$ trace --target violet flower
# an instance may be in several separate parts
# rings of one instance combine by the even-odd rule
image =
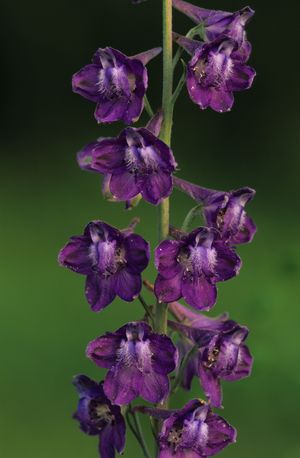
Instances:
[[[160,125],[161,120],[155,121],[155,126],[150,125],[145,128],[135,128],[129,127],[123,130],[117,138],[113,138],[99,139],[99,141],[89,144],[80,151],[78,155],[78,162],[81,168],[103,174],[106,180],[105,185],[110,191],[114,199],[124,201],[129,201],[137,196],[141,194],[144,199],[152,204],[156,205],[171,194],[173,185],[172,173],[176,170],[176,163],[171,149],[152,132],[156,132],[157,122]]]
[[[172,311],[176,316],[180,315],[185,317],[184,324],[170,322],[171,327],[190,339],[190,343],[186,340],[179,342],[179,355],[182,357],[196,345],[200,349],[190,359],[187,364],[183,375],[182,386],[188,390],[191,388],[191,383],[194,376],[198,377],[204,392],[214,407],[221,407],[222,403],[222,393],[221,380],[230,381],[235,381],[248,377],[251,373],[253,363],[253,359],[248,348],[244,343],[248,335],[248,329],[231,320],[225,315],[219,317],[214,319],[195,313],[178,303],[172,304]]]
[[[253,82],[256,73],[254,69],[246,64],[250,54],[250,50],[239,49],[237,42],[224,36],[222,36],[211,42],[207,43],[203,43],[174,34],[174,40],[193,56],[188,64],[186,84],[190,97],[201,109],[205,109],[209,107],[218,112],[223,112],[230,111],[234,102],[233,92],[246,90],[250,88]]]
[[[248,6],[234,13],[214,10],[207,9],[199,7],[182,0],[173,0],[173,7],[187,16],[197,24],[203,24],[204,35],[205,41],[213,41],[221,35],[223,35],[233,39],[239,43],[239,46],[246,42],[246,35],[245,28],[249,21],[254,16],[254,11]],[[251,46],[248,42],[245,46]]]
[[[125,440],[126,426],[119,406],[113,405],[105,395],[103,389],[103,383],[97,383],[84,375],[79,375],[74,378],[74,384],[78,391],[79,395],[79,401],[77,410],[73,417],[79,421],[81,430],[89,435],[98,435],[100,440],[99,443],[99,451],[101,458],[115,458],[115,450],[119,453],[123,453],[125,446]]]
[[[159,438],[159,458],[202,458],[210,456],[214,456],[230,444],[236,442],[236,430],[220,416],[212,412],[209,405],[197,399],[188,402],[181,410],[169,411],[169,417],[164,420],[161,432]],[[160,415],[159,409],[149,409],[153,415],[159,417]],[[166,413],[162,412],[161,416],[165,419]]]
[[[138,295],[141,289],[141,272],[147,267],[149,260],[149,245],[141,236],[132,233],[133,227],[121,231],[101,221],[92,221],[86,227],[83,235],[71,237],[69,241],[59,254],[59,263],[75,272],[86,276],[86,286],[85,291],[86,297],[93,311],[101,310],[112,302],[117,296],[126,301],[133,301]]]
[[[72,83],[73,91],[78,94],[91,101],[96,103],[95,118],[100,123],[108,123],[120,120],[127,124],[130,124],[138,119],[144,107],[144,103],[143,99],[147,89],[148,81],[147,70],[145,66],[149,61],[161,52],[161,48],[155,48],[140,54],[130,57],[115,49],[110,47],[103,48],[99,48],[94,55],[92,60],[92,64],[87,65],[80,70],[73,76]]]
[[[160,302],[173,302],[183,297],[188,304],[198,309],[204,310],[208,310],[215,304],[217,294],[216,283],[230,279],[238,274],[241,266],[241,260],[232,248],[226,245],[220,240],[217,239],[217,234],[215,230],[211,228],[200,227],[188,234],[182,233],[180,240],[165,240],[155,249],[155,261],[156,267],[159,273],[155,283],[155,294]]]
[[[169,393],[169,383],[168,374],[176,368],[177,358],[177,351],[170,338],[165,335],[155,334],[146,322],[132,322],[125,325],[113,333],[108,333],[90,342],[87,348],[87,357],[100,367],[109,369],[103,386],[106,396],[115,404],[121,405],[130,403],[134,399],[139,396],[150,402],[157,403],[162,402]]]
[[[246,204],[254,198],[256,191],[248,187],[242,188],[228,192],[217,191],[199,186],[182,179],[174,177],[174,186],[187,194],[197,202],[203,204],[203,212],[206,225],[217,229],[223,241],[233,245],[251,242],[256,232],[256,227],[252,219],[246,213],[245,208]]]

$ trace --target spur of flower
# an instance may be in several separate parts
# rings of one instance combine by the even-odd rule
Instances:
[[[142,287],[141,272],[147,267],[150,255],[149,250],[149,244],[140,236],[133,233],[133,226],[121,231],[102,221],[92,221],[86,227],[82,235],[72,237],[59,254],[59,263],[73,271],[86,276],[86,285],[85,292],[87,300],[93,311],[99,311],[108,305],[118,296],[125,301],[133,301],[138,295]]]
[[[113,405],[103,392],[103,382],[97,383],[84,375],[79,375],[74,378],[73,382],[79,394],[79,400],[77,410],[73,416],[80,423],[80,427],[82,431],[89,435],[99,436],[99,453],[102,458],[115,458],[115,451],[121,454],[123,453],[125,446],[126,425],[119,406]]]
[[[78,162],[81,168],[103,174],[107,181],[106,185],[115,200],[128,201],[139,195],[151,204],[156,205],[171,194],[173,186],[173,179],[172,174],[177,166],[171,149],[152,132],[157,132],[157,126],[161,124],[160,118],[144,128],[137,128],[129,127],[123,130],[118,137],[101,139],[84,147],[78,154]]]
[[[143,109],[144,105],[143,99],[147,89],[148,83],[148,78],[146,64],[161,52],[161,48],[155,48],[131,57],[127,56],[118,50],[111,47],[99,48],[93,56],[92,63],[87,65],[74,74],[72,81],[73,91],[96,104],[95,115],[96,120],[100,123],[108,123],[121,120],[126,124],[130,124],[138,119]]]
[[[177,240],[163,240],[155,250],[155,264],[158,271],[158,275],[155,284],[155,294],[159,301],[169,303],[177,300],[183,297],[188,304],[198,309],[204,310],[208,310],[215,304],[217,295],[216,283],[230,279],[238,274],[241,266],[241,261],[239,257],[232,248],[226,245],[223,241],[218,239],[217,231],[212,228],[200,227],[189,233],[180,232]]]
[[[246,64],[250,54],[250,49],[239,48],[238,42],[225,36],[221,36],[210,42],[204,43],[184,37],[178,34],[174,34],[174,40],[188,52],[192,57],[188,64],[187,69],[186,85],[191,99],[195,103],[203,110],[209,107],[218,112],[226,112],[231,110],[234,102],[234,92],[249,89],[252,85],[256,73],[254,69]]]
[[[248,329],[232,320],[225,314],[217,318],[210,318],[201,314],[193,312],[177,302],[171,305],[172,312],[178,319],[183,321],[185,324],[180,323],[170,322],[171,327],[179,332],[187,338],[180,339],[178,346],[181,359],[188,353],[191,352],[191,356],[184,370],[182,382],[182,386],[187,390],[191,390],[191,383],[194,376],[198,377],[203,390],[210,401],[212,406],[217,407],[221,407],[222,403],[222,393],[221,380],[230,381],[240,380],[247,377],[251,374],[253,359],[248,348],[244,343],[248,335]],[[192,351],[193,348],[198,351]]]
[[[107,333],[89,343],[86,354],[94,363],[100,367],[109,369],[105,379],[103,387],[105,395],[115,404],[120,405],[128,404],[134,399],[139,396],[152,403],[158,403],[163,401],[169,393],[169,383],[168,374],[173,371],[176,367],[178,357],[176,348],[168,336],[154,333],[149,325],[145,322],[131,322],[123,326],[114,333]]]
[[[205,224],[218,230],[221,238],[228,243],[234,245],[251,242],[256,232],[256,227],[253,221],[247,214],[245,210],[245,205],[255,197],[255,190],[248,187],[244,187],[239,189],[228,192],[219,191],[202,187],[189,182],[178,177],[174,177],[174,186],[187,194],[198,203],[202,204],[202,210],[205,220]]]

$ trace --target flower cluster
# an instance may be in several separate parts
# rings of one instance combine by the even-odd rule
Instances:
[[[222,381],[240,380],[250,375],[253,360],[245,341],[249,330],[225,315],[212,319],[199,311],[211,311],[217,300],[217,284],[237,276],[243,264],[235,249],[237,245],[251,242],[257,228],[246,212],[245,205],[255,196],[255,191],[247,187],[228,192],[204,188],[176,176],[177,164],[170,146],[170,135],[174,105],[185,81],[191,99],[203,109],[210,107],[217,112],[228,112],[234,104],[233,93],[251,87],[256,72],[246,64],[252,51],[244,29],[254,12],[248,7],[234,13],[204,9],[181,0],[173,0],[173,7],[188,16],[196,25],[184,36],[174,32],[164,24],[164,35],[179,45],[177,52],[173,57],[174,69],[184,49],[191,56],[184,73],[175,90],[169,86],[172,96],[154,114],[147,97],[148,75],[146,65],[162,51],[158,47],[130,57],[112,47],[98,48],[91,62],[72,76],[73,91],[96,104],[95,117],[98,123],[124,122],[126,127],[114,138],[100,138],[84,146],[76,156],[80,168],[103,176],[103,195],[111,201],[124,201],[129,209],[143,200],[162,207],[161,239],[154,251],[154,262],[157,272],[154,285],[144,278],[144,285],[151,292],[153,300],[148,303],[142,294],[143,274],[150,261],[150,245],[142,236],[135,233],[137,218],[126,228],[121,230],[101,220],[89,221],[82,234],[72,237],[60,251],[58,259],[61,265],[86,277],[85,296],[93,312],[99,312],[110,305],[116,297],[128,303],[138,299],[144,310],[137,321],[130,321],[116,330],[97,337],[87,345],[86,356],[97,366],[107,370],[103,381],[97,382],[84,375],[78,375],[73,379],[79,395],[78,407],[74,416],[85,434],[99,436],[99,453],[102,458],[114,458],[116,453],[124,453],[126,439],[126,423],[137,439],[146,458],[150,456],[138,419],[139,412],[153,418],[154,432],[159,458],[202,458],[214,455],[236,440],[236,430],[212,409],[222,407]],[[165,204],[175,187],[196,201],[196,207],[189,212],[181,228],[171,226]],[[190,391],[193,377],[198,377],[206,401],[195,399],[189,401],[180,409],[167,409],[169,397],[180,387]],[[145,127],[133,127],[145,109],[150,118]],[[165,1],[164,17],[170,18],[172,6],[170,1]],[[189,229],[200,211],[203,224]],[[165,65],[164,86],[171,81],[169,67]],[[132,405],[138,397],[153,405]],[[180,298],[190,307],[179,303]]]

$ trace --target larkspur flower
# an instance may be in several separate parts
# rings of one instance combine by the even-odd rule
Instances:
[[[174,183],[175,187],[186,193],[197,202],[203,205],[203,212],[206,225],[217,229],[222,239],[227,242],[234,245],[251,242],[256,232],[256,227],[252,219],[246,213],[245,208],[246,204],[254,198],[256,191],[248,187],[242,188],[228,192],[224,192],[206,188],[193,184],[180,178],[174,177]]]
[[[176,168],[176,163],[171,149],[154,134],[161,122],[160,118],[145,128],[135,128],[129,127],[123,130],[117,138],[106,138],[89,144],[78,153],[78,162],[81,168],[103,174],[106,181],[105,185],[115,200],[129,201],[139,195],[152,204],[156,205],[171,194],[173,186],[173,179],[172,174]]]
[[[214,407],[221,407],[222,403],[222,393],[221,380],[230,381],[240,380],[247,377],[251,374],[253,359],[248,348],[244,343],[248,335],[248,329],[229,319],[226,314],[214,319],[195,313],[178,303],[174,303],[171,310],[178,318],[183,319],[185,324],[170,322],[171,327],[187,337],[191,341],[185,340],[180,340],[178,345],[179,351],[179,355],[182,357],[194,347],[198,348],[198,351],[193,353],[186,367],[183,375],[182,386],[188,390],[191,388],[191,383],[194,376],[198,377],[204,392]]]
[[[195,103],[202,109],[211,108],[219,113],[230,111],[234,102],[233,92],[249,89],[252,85],[256,73],[254,69],[246,64],[249,57],[250,50],[239,49],[237,42],[226,37],[222,36],[211,42],[207,43],[198,42],[174,33],[174,38],[176,42],[192,55],[192,59],[188,62],[186,84],[191,99]]]
[[[101,458],[115,458],[115,451],[121,453],[124,451],[125,441],[126,426],[119,406],[113,405],[105,395],[103,389],[103,383],[97,383],[84,375],[79,375],[75,377],[73,382],[79,393],[79,401],[77,410],[73,417],[79,421],[81,430],[89,435],[99,435],[99,451]]]
[[[130,403],[134,399],[139,396],[150,402],[157,403],[163,401],[169,393],[169,383],[168,374],[175,369],[177,361],[177,351],[170,338],[165,335],[155,334],[146,322],[133,322],[125,325],[113,333],[108,333],[90,342],[87,348],[87,356],[98,366],[109,369],[103,386],[106,396],[115,404],[121,405]]]
[[[202,458],[216,455],[228,445],[236,441],[236,430],[221,417],[213,412],[208,404],[198,399],[190,400],[181,410],[168,411],[152,408],[147,408],[137,409],[154,417],[164,419],[161,432],[159,436],[159,458]]]
[[[149,61],[161,52],[161,48],[155,48],[137,55],[130,57],[115,49],[110,47],[99,48],[94,55],[92,60],[92,64],[87,65],[80,70],[73,76],[72,83],[73,91],[79,94],[85,98],[97,104],[95,112],[95,118],[100,123],[108,123],[120,120],[127,124],[130,124],[138,119],[143,109],[144,105],[143,99],[147,89],[148,79],[146,65]]]
[[[159,301],[164,302],[173,302],[183,297],[188,304],[198,309],[208,310],[215,304],[217,295],[216,282],[227,280],[237,275],[241,266],[241,260],[232,248],[226,245],[220,240],[218,240],[216,231],[212,228],[200,227],[188,234],[182,233],[179,240],[165,240],[155,249],[155,264],[159,274],[155,283],[155,294]]]
[[[121,231],[101,221],[92,221],[86,227],[83,235],[73,236],[59,254],[59,263],[64,266],[80,274],[87,276],[85,293],[88,301],[93,311],[101,310],[112,302],[116,296],[126,301],[132,301],[137,297],[141,289],[141,272],[147,267],[149,260],[149,245],[141,236],[132,233],[133,227]]]
[[[246,35],[245,28],[249,21],[254,16],[254,11],[249,6],[245,7],[238,11],[233,13],[202,8],[194,5],[182,0],[173,0],[173,7],[187,16],[197,24],[202,24],[203,26],[205,41],[213,41],[221,35],[225,35],[226,37],[234,39],[241,46],[249,47],[251,45],[246,40]]]

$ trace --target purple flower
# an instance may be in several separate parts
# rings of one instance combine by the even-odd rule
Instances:
[[[79,94],[85,98],[97,104],[95,112],[95,118],[100,123],[107,123],[120,120],[127,124],[130,124],[138,119],[143,109],[144,105],[143,99],[147,89],[148,81],[147,71],[145,65],[153,58],[161,52],[161,48],[155,48],[135,56],[129,57],[114,48],[107,47],[103,49],[99,48],[94,55],[91,64],[85,66],[74,75],[72,81],[73,91]]]
[[[150,402],[157,403],[163,401],[169,393],[169,383],[168,374],[175,369],[177,361],[177,351],[170,338],[165,335],[153,333],[150,326],[144,322],[133,322],[125,325],[113,333],[108,333],[90,342],[87,348],[87,356],[98,366],[109,369],[103,386],[106,396],[115,404],[121,405],[130,403],[134,399],[139,396]]]
[[[221,35],[224,35],[237,41],[240,45],[246,41],[246,36],[245,27],[254,14],[254,11],[248,6],[234,13],[207,9],[196,6],[182,0],[173,0],[173,5],[176,9],[185,14],[197,24],[201,23],[203,24],[205,39],[207,41],[213,41]]]
[[[174,177],[174,185],[179,189],[187,194],[199,203],[203,204],[203,213],[205,218],[205,222],[207,226],[215,228],[219,231],[221,238],[225,241],[233,245],[251,242],[256,232],[256,227],[253,221],[246,213],[245,208],[246,204],[254,198],[255,194],[255,190],[247,187],[241,188],[237,190],[226,192],[218,191],[201,187],[179,178]]]
[[[180,240],[165,240],[155,249],[155,261],[156,267],[159,273],[155,283],[155,294],[159,301],[164,302],[173,302],[183,297],[188,304],[198,309],[208,310],[215,304],[217,295],[216,282],[227,280],[237,275],[241,266],[241,260],[232,248],[226,245],[220,240],[217,239],[216,231],[211,228],[200,227],[188,234],[182,233]]]
[[[173,185],[172,173],[175,171],[176,163],[171,149],[153,133],[156,127],[150,126],[147,128],[135,128],[129,127],[123,130],[117,138],[111,138],[101,139],[97,142],[91,143],[81,150],[78,155],[78,163],[82,169],[98,172],[105,175],[106,180],[106,186],[116,200],[128,201],[141,194],[145,200],[155,205],[159,204],[162,200],[171,194]]]
[[[193,312],[178,303],[172,304],[172,312],[177,316],[185,317],[184,324],[170,322],[170,326],[190,339],[190,343],[186,340],[179,342],[179,354],[182,357],[196,345],[199,349],[189,360],[184,372],[183,383],[183,387],[189,390],[194,376],[198,376],[201,385],[206,395],[210,400],[211,404],[216,407],[221,407],[222,401],[222,395],[221,380],[233,381],[242,379],[249,376],[252,369],[253,359],[248,348],[244,343],[248,335],[248,329],[229,319],[226,315],[213,319]]]
[[[86,227],[83,235],[71,237],[69,243],[59,252],[59,263],[64,266],[80,274],[87,276],[85,293],[88,301],[93,311],[101,310],[112,302],[117,295],[125,301],[133,301],[138,295],[141,289],[141,272],[147,267],[149,260],[149,245],[141,236],[132,233],[132,226],[127,230],[121,231],[101,221],[92,221]]]
[[[126,426],[119,406],[113,405],[111,403],[104,393],[102,383],[99,384],[84,375],[79,375],[74,378],[74,384],[78,391],[80,397],[77,410],[73,417],[79,421],[81,430],[89,435],[99,435],[99,453],[102,458],[115,458],[115,449],[119,453],[123,452],[125,445],[125,438]]]
[[[193,55],[188,65],[187,72],[187,88],[192,101],[198,105],[203,109],[210,107],[217,112],[223,112],[230,111],[234,102],[233,92],[246,90],[250,88],[253,82],[256,73],[254,69],[246,65],[250,52],[250,48],[247,52],[244,48],[238,48],[238,42],[223,36],[209,43],[201,43],[175,34],[174,36],[177,43],[183,47]]]
[[[201,458],[215,455],[228,445],[236,441],[236,430],[221,417],[213,413],[208,405],[202,401],[197,399],[189,401],[181,410],[173,411],[169,417],[163,423],[162,430],[159,439],[159,443],[160,449],[159,454],[159,458]]]

